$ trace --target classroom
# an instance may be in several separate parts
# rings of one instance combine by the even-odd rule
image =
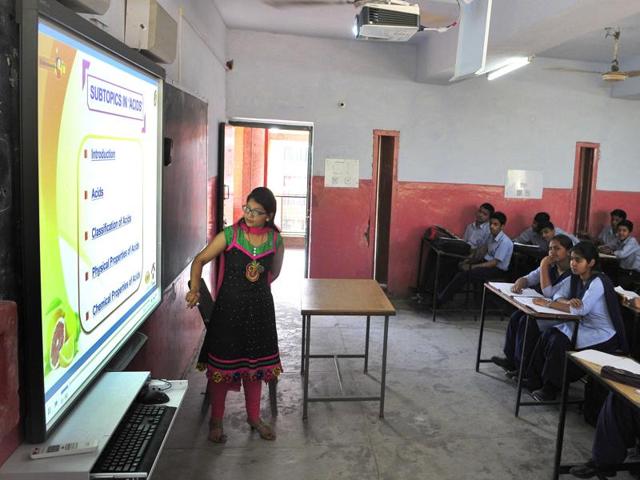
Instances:
[[[194,479],[475,479],[640,478],[640,408],[640,244],[640,154],[636,144],[640,111],[640,1],[617,0],[0,0],[0,384],[0,480],[107,478]],[[115,447],[132,417],[147,436]],[[125,460],[108,457],[118,447]]]

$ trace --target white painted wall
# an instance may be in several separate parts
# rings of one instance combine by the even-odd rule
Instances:
[[[546,66],[557,65],[559,61],[540,58],[520,71],[492,82],[483,77],[445,86],[416,83],[416,46],[323,39],[234,30],[228,30],[228,56],[235,60],[235,69],[227,74],[227,114],[231,117],[266,118],[314,122],[314,175],[323,175],[325,157],[360,159],[361,178],[371,178],[372,129],[400,130],[399,180],[502,185],[507,168],[542,170],[546,187],[571,188],[576,141],[601,142],[601,157],[597,188],[607,190],[640,191],[640,175],[628,174],[640,165],[640,154],[636,144],[640,113],[637,102],[609,98],[609,89],[602,86],[597,76],[544,70]],[[563,66],[600,67],[592,64],[570,64],[562,61]],[[346,101],[346,108],[338,108],[338,101]]]
[[[162,66],[166,69],[167,80],[181,87],[204,100],[208,103],[208,169],[210,177],[217,174],[218,124],[226,120],[226,84],[225,77],[226,27],[214,3],[201,1],[182,2],[178,0],[159,0],[160,3],[178,23],[178,39],[176,60],[171,64]],[[113,1],[104,16],[88,15],[83,16],[102,28],[120,41],[124,41],[124,21],[125,15],[124,2]]]

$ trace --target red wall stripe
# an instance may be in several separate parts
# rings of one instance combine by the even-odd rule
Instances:
[[[473,219],[477,206],[488,201],[507,215],[506,233],[512,238],[528,227],[534,214],[543,210],[549,212],[555,225],[570,231],[570,205],[576,202],[572,189],[544,188],[542,199],[505,199],[503,186],[415,182],[397,182],[393,206],[388,289],[393,294],[403,296],[408,294],[416,279],[418,251],[422,234],[429,225],[440,224],[460,234]],[[371,278],[372,249],[366,246],[362,233],[366,229],[370,204],[371,181],[361,180],[359,189],[324,188],[324,176],[314,176],[312,184],[312,236],[310,244],[310,276],[314,278]],[[614,208],[624,208],[631,219],[640,221],[640,192],[597,191],[593,192],[590,218],[591,234],[596,235],[608,221],[608,212]]]

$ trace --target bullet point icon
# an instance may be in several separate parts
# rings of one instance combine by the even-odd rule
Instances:
[[[84,192],[84,198],[85,200],[88,199],[88,192],[86,189]]]
[[[86,159],[88,155],[87,150],[88,149],[84,149],[84,158]]]
[[[85,272],[85,281],[88,281],[89,277],[89,276],[88,272]]]
[[[89,232],[85,231],[85,236],[84,234],[85,240],[88,240],[88,233]]]
[[[85,317],[88,322],[89,319],[89,312],[86,312],[86,313]]]

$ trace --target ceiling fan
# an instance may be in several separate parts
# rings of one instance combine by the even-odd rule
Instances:
[[[617,82],[626,80],[628,78],[640,76],[640,70],[624,71],[620,70],[618,55],[620,38],[621,32],[619,28],[615,27],[607,27],[605,30],[605,38],[612,37],[614,42],[613,53],[613,58],[610,65],[610,69],[604,72],[588,70],[559,67],[551,67],[547,69],[554,70],[582,73],[595,73],[601,75],[602,80],[608,82]]]
[[[261,0],[266,4],[272,7],[279,8],[314,7],[318,7],[336,5],[351,5],[356,8],[360,8],[366,5],[375,4],[411,5],[409,2],[401,0]],[[437,15],[429,12],[424,9],[420,8],[420,16],[421,30],[428,30],[443,32],[457,25],[460,12],[459,4],[460,0],[456,0],[458,4],[458,12],[454,15]],[[461,0],[468,4],[474,0]]]

